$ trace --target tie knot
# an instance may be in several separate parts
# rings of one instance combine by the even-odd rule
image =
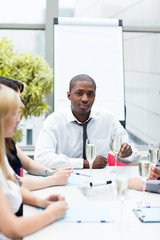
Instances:
[[[80,123],[75,120],[74,123],[78,125],[83,127],[88,126],[86,125],[90,122],[91,118],[90,119],[83,123]]]

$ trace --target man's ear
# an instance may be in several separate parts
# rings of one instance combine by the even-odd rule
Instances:
[[[68,91],[67,94],[68,99],[70,100],[71,93]]]

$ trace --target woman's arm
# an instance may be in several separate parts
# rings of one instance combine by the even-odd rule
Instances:
[[[47,177],[36,177],[32,178],[26,177],[20,177],[18,176],[22,182],[24,187],[30,190],[35,190],[44,188],[54,186],[62,185],[66,185],[71,172],[74,172],[71,170],[58,170],[54,175]]]
[[[33,160],[29,157],[17,146],[16,147],[17,151],[17,155],[21,162],[22,166],[26,171],[30,173],[30,174],[43,176],[46,172],[47,169],[47,174],[49,175],[53,175],[55,172],[55,170],[50,169],[44,166],[38,162],[34,160]]]
[[[23,177],[19,179],[23,182],[23,186],[30,190],[35,190],[44,188],[57,185],[66,185],[71,172],[74,172],[70,169],[51,170],[51,169],[45,167],[39,163],[34,160],[33,160],[26,155],[17,145],[16,147],[17,151],[17,155],[21,161],[22,167],[30,173],[34,175],[38,175],[42,176],[45,175],[47,169],[47,174],[52,176],[44,177],[31,178]]]
[[[1,215],[0,222],[0,231],[6,236],[12,239],[17,238],[21,238],[37,231],[54,221],[63,217],[65,214],[67,206],[66,202],[64,200],[60,200],[56,202],[52,203],[50,203],[46,209],[42,212],[34,216],[26,217],[18,217],[13,213],[5,196],[0,185],[0,200],[1,198],[0,211]],[[42,202],[45,203],[44,200],[40,200],[32,193],[26,193],[29,191],[22,189],[22,195],[25,203],[31,203],[34,205],[39,206],[43,206]]]
[[[49,205],[54,201],[54,202],[57,201],[64,201],[64,197],[60,195],[56,194],[58,195],[50,195],[49,197],[45,198],[41,198],[22,186],[20,189],[21,189],[22,200],[24,204],[30,205],[41,208],[45,208]]]

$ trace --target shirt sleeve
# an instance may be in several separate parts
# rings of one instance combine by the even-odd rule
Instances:
[[[160,193],[160,180],[148,180],[146,184],[147,191],[153,192]]]
[[[40,132],[36,145],[35,150],[35,154],[34,156],[35,160],[39,162],[49,168],[55,169],[56,168],[64,168],[68,167],[75,168],[83,168],[83,158],[70,158],[68,157],[64,154],[58,154],[56,153],[57,143],[57,138],[55,133],[54,135],[53,132],[54,130],[56,134],[56,125],[56,124],[53,120],[53,119],[48,118],[50,119],[46,119],[42,128],[40,131]],[[55,126],[55,130],[54,128]]]
[[[160,159],[156,165],[156,167],[160,168]]]
[[[126,142],[127,143],[131,146],[132,150],[132,152],[131,156],[130,156],[126,158],[117,159],[124,163],[127,164],[135,163],[137,160],[137,156],[138,150],[135,148],[133,143],[129,143],[128,133],[127,132],[120,123],[114,116],[113,118],[113,136],[111,137],[120,137],[122,139],[122,143]]]

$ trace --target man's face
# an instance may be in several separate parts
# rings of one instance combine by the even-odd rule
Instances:
[[[77,81],[77,82],[70,92],[67,93],[69,101],[70,99],[71,101],[71,108],[74,115],[79,121],[83,121],[85,117],[87,121],[90,111],[95,99],[95,93],[96,93],[94,84],[92,82],[86,81]]]

